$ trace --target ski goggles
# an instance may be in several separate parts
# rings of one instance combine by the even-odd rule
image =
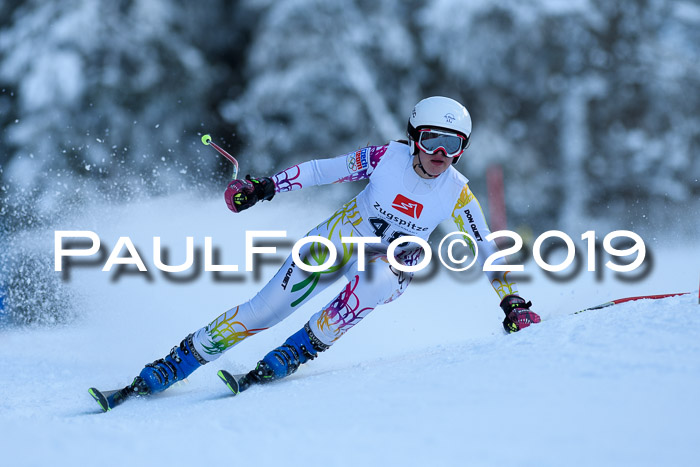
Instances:
[[[468,145],[468,139],[458,134],[435,129],[419,129],[419,137],[416,143],[421,150],[428,154],[432,155],[441,150],[449,157],[457,157],[465,150]]]

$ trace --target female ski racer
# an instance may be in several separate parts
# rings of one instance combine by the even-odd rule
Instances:
[[[412,274],[391,266],[387,258],[387,246],[401,236],[415,236],[426,240],[439,223],[451,216],[460,231],[474,236],[483,259],[497,251],[496,243],[486,241],[489,230],[478,202],[468,186],[468,180],[453,167],[469,144],[472,125],[470,115],[463,105],[449,98],[437,96],[422,100],[414,107],[408,122],[408,141],[368,147],[336,158],[309,161],[289,168],[269,178],[234,180],[228,185],[224,196],[229,209],[236,213],[251,207],[261,200],[272,200],[276,194],[318,185],[369,179],[367,187],[326,220],[311,230],[307,236],[320,236],[332,242],[339,253],[337,261],[323,272],[306,272],[290,256],[276,274],[253,298],[226,311],[206,326],[189,335],[165,357],[145,366],[128,389],[139,395],[158,393],[188,376],[199,367],[214,360],[243,340],[282,321],[332,282],[322,280],[332,274],[343,274],[349,280],[343,289],[324,307],[316,312],[302,328],[265,356],[244,378],[247,385],[280,379],[295,372],[299,366],[331,347],[337,340],[377,306],[397,299],[411,282]],[[515,284],[509,281],[506,272],[486,272],[490,282],[501,300],[500,306],[506,314],[502,324],[507,332],[515,332],[541,320],[530,308],[531,304],[519,296]],[[309,242],[302,247],[299,256],[308,266],[324,265],[329,251],[319,242]],[[419,264],[423,250],[416,243],[404,242],[395,250],[394,256],[399,263],[409,266]],[[366,269],[358,261],[357,244],[343,243],[340,239],[352,237],[381,237],[381,243],[367,244],[364,257]]]

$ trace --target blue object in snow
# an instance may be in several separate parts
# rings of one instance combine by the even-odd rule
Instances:
[[[4,288],[0,285],[0,321],[4,320],[6,314],[4,310],[4,306],[5,292]]]

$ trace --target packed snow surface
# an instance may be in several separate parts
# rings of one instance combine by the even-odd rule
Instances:
[[[97,206],[55,227],[59,230],[92,230],[99,235],[108,253],[120,236],[129,236],[142,254],[150,275],[102,273],[100,263],[72,269],[68,286],[76,292],[79,320],[62,326],[0,330],[0,441],[4,465],[282,465],[370,465],[697,466],[697,446],[700,441],[700,317],[698,301],[698,247],[649,242],[654,254],[654,268],[645,279],[629,283],[620,281],[607,269],[600,280],[584,269],[572,279],[561,283],[550,280],[529,261],[519,289],[544,321],[512,336],[503,334],[498,299],[484,277],[462,282],[440,268],[434,276],[412,284],[401,299],[379,308],[320,357],[285,380],[232,397],[216,376],[218,368],[242,373],[295,330],[339,291],[337,283],[281,324],[247,340],[197,372],[185,383],[149,400],[132,400],[104,415],[86,392],[90,386],[111,390],[129,383],[145,364],[163,356],[187,334],[208,323],[220,313],[252,296],[281,264],[285,250],[261,266],[259,279],[244,271],[245,230],[287,230],[288,239],[295,240],[332,212],[331,206],[301,217],[295,207],[312,199],[292,195],[232,216],[220,201],[204,201],[185,197],[154,200],[116,208]],[[208,235],[221,253],[220,264],[238,264],[241,272],[223,274],[239,280],[216,281],[209,271],[182,283],[172,282],[153,266],[152,239],[156,235],[171,250],[170,265],[184,262],[185,237],[192,236],[199,249]],[[637,301],[574,315],[575,311],[620,297],[690,291],[688,295],[659,300]],[[53,230],[37,233],[37,245],[53,257]]]

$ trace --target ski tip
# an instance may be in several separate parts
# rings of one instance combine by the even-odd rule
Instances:
[[[225,370],[220,370],[216,373],[223,382],[224,382],[234,395],[237,395],[240,391],[238,382],[235,377]]]
[[[110,410],[109,404],[106,397],[96,388],[89,388],[88,392],[100,406],[103,412],[106,412]]]

